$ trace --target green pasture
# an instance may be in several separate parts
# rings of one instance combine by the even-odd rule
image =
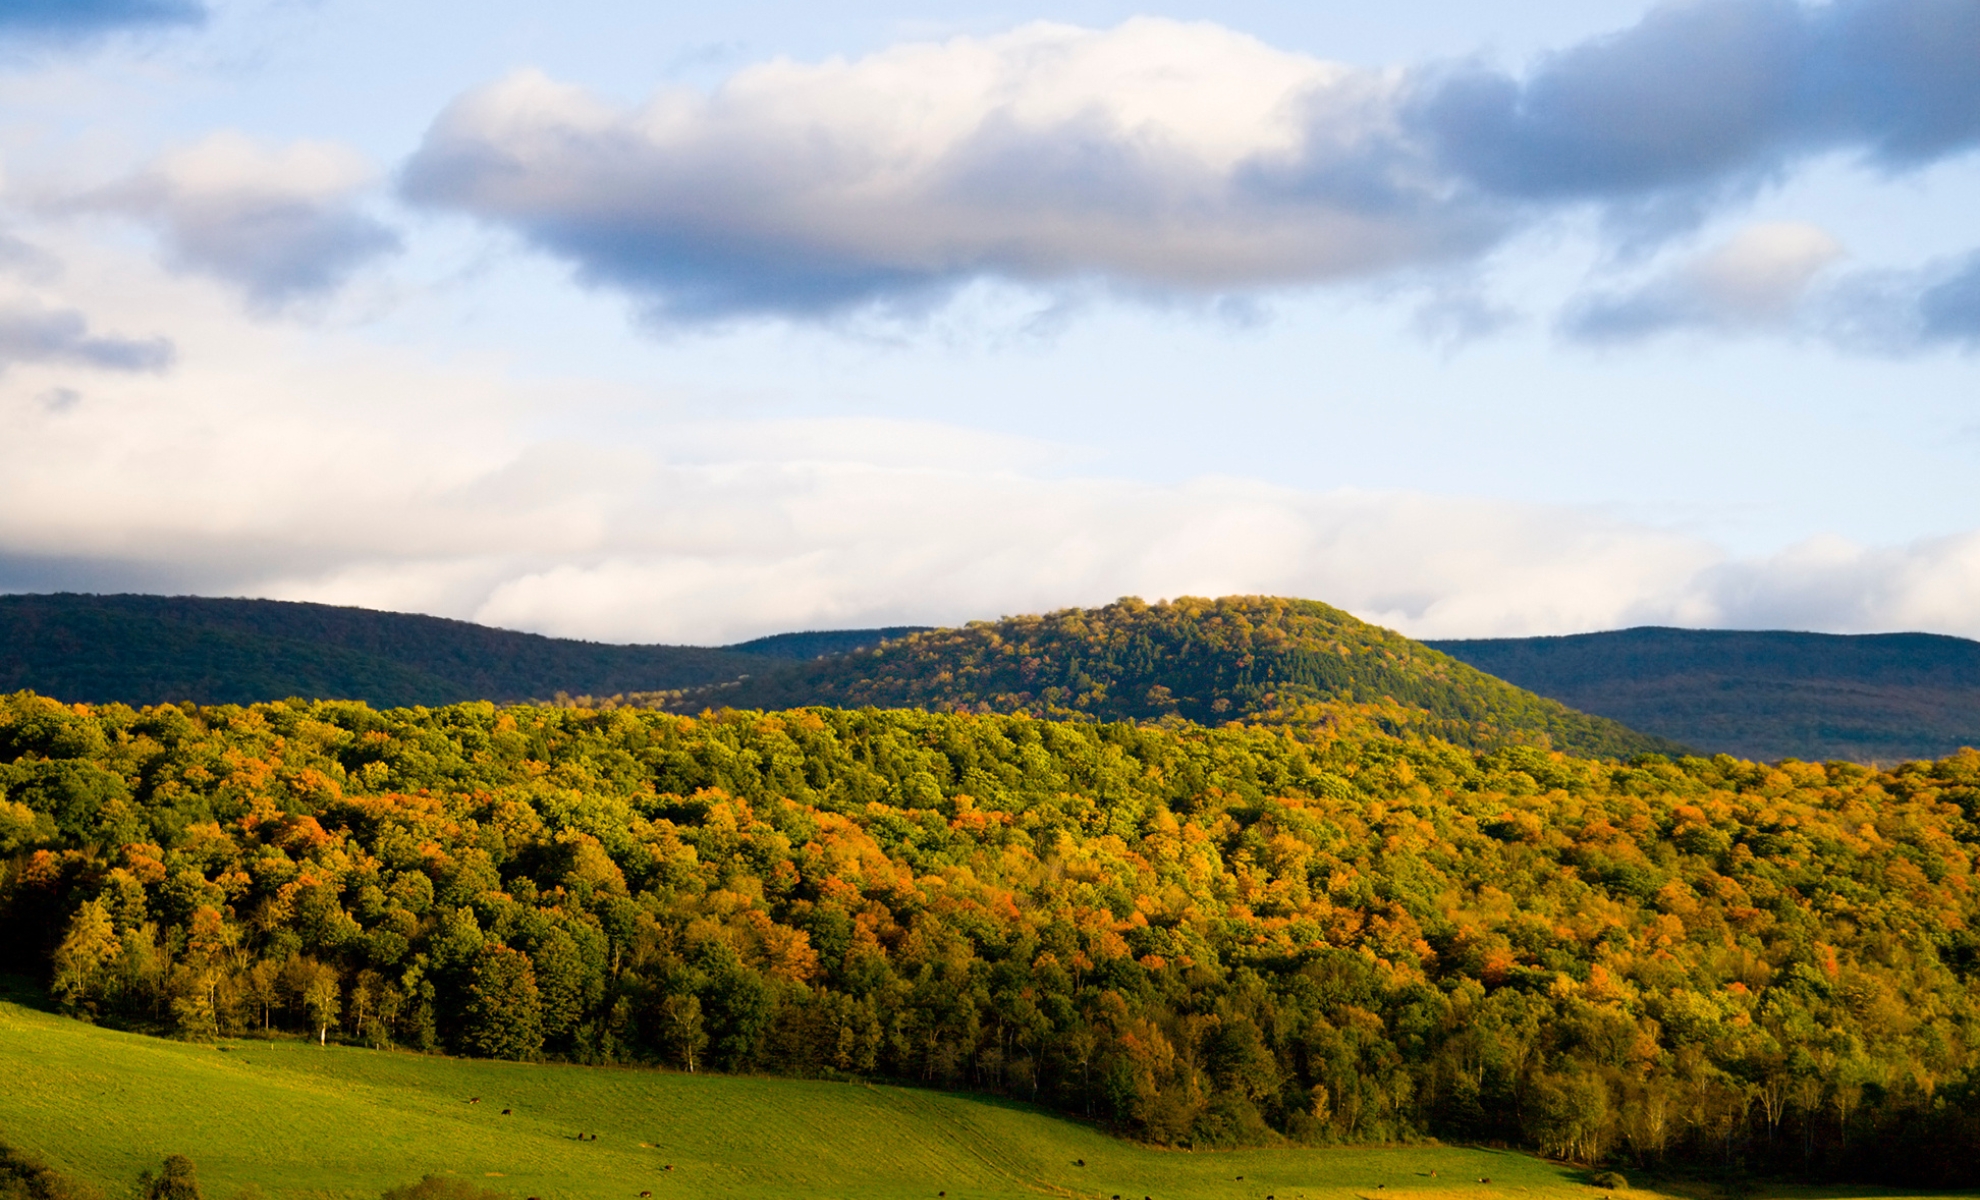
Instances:
[[[288,1041],[196,1045],[105,1030],[9,1003],[0,1003],[0,1137],[114,1196],[168,1153],[191,1155],[210,1200],[226,1200],[252,1185],[270,1200],[370,1196],[428,1173],[453,1173],[522,1199],[725,1197],[985,1200],[1041,1196],[1170,1200],[1522,1200],[1600,1200],[1572,1169],[1521,1154],[1445,1147],[1174,1152],[1144,1148],[1022,1105],[945,1093],[892,1087],[453,1059]]]

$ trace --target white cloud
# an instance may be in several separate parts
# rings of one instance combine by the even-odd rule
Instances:
[[[1451,186],[1414,163],[1395,127],[1399,75],[1355,70],[1284,51],[1214,25],[1140,17],[1105,32],[1038,22],[999,36],[896,47],[858,60],[808,65],[779,60],[744,69],[711,95],[664,91],[638,110],[624,111],[530,71],[462,96],[435,123],[405,176],[409,196],[514,225],[597,281],[630,286],[669,311],[818,310],[945,287],[982,272],[1038,282],[1097,275],[1133,286],[1217,291],[1345,276],[1467,252],[1496,232],[1495,217],[1446,203]]]
[[[360,194],[374,182],[374,172],[357,152],[333,143],[301,141],[269,148],[235,132],[223,131],[163,155],[130,178],[69,202],[74,207],[122,212],[157,226],[175,264],[229,281],[243,288],[254,303],[265,308],[335,288],[363,263],[399,248],[398,235],[359,208]]]
[[[1685,260],[1631,288],[1585,296],[1569,305],[1563,324],[1570,336],[1589,341],[1632,340],[1680,329],[1731,331],[1787,327],[1795,324],[1811,285],[1822,271],[1843,254],[1841,243],[1820,227],[1799,221],[1751,224],[1709,250]]]
[[[1779,320],[1789,315],[1817,273],[1844,253],[1841,244],[1825,230],[1808,223],[1780,222],[1751,225],[1692,264],[1685,272],[1698,295],[1717,310],[1748,320]]]
[[[1694,584],[1697,623],[1742,628],[1808,628],[1838,632],[1921,630],[1980,635],[1980,532],[1922,540],[1900,546],[1870,547],[1833,537],[1818,537],[1755,560],[1724,564],[1706,573]]]

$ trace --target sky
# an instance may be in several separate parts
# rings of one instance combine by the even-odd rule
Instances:
[[[1420,638],[1557,634],[1641,625],[1980,634],[1980,4],[1972,0],[1595,0],[1167,3],[734,0],[722,6],[359,0],[0,0],[0,592],[133,591],[351,603],[604,641],[724,643],[782,630],[949,623],[1139,597],[1265,593],[1313,597]]]

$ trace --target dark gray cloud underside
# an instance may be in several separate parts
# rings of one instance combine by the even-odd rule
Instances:
[[[343,206],[301,201],[268,204],[216,214],[185,213],[173,221],[170,236],[173,253],[184,265],[228,280],[242,286],[256,303],[276,306],[301,296],[325,292],[338,285],[363,263],[402,248],[400,236],[379,221]]]
[[[541,222],[523,226],[531,242],[578,265],[578,278],[587,284],[616,287],[643,296],[646,315],[656,322],[712,321],[766,311],[822,317],[879,302],[907,307],[948,293],[959,273],[915,271],[820,253],[813,247],[753,237],[725,239],[697,231],[671,237],[642,223]]]
[[[165,338],[135,339],[92,335],[85,316],[72,310],[0,309],[0,367],[14,363],[55,363],[126,372],[159,371],[169,366],[175,357],[174,345]]]
[[[1967,257],[1963,265],[1947,277],[1924,290],[1919,301],[1920,329],[1926,341],[1963,343],[1980,349],[1980,252]]]
[[[1980,142],[1980,4],[1970,0],[1842,0],[1817,7],[1786,0],[1715,0],[1662,6],[1626,32],[1582,44],[1545,60],[1524,78],[1472,65],[1429,76],[1413,105],[1413,122],[1430,138],[1441,158],[1463,175],[1496,193],[1534,199],[1629,199],[1660,191],[1736,185],[1767,176],[1795,157],[1831,149],[1854,149],[1893,168],[1923,162]]]
[[[1559,322],[1560,333],[1573,340],[1593,344],[1620,343],[1635,341],[1665,331],[1709,322],[1709,314],[1701,313],[1682,296],[1667,289],[1652,288],[1632,294],[1605,294],[1581,298],[1567,306]]]
[[[0,36],[29,37],[50,40],[80,38],[131,27],[201,24],[207,15],[205,5],[197,0],[0,0]]]
[[[1413,115],[1446,163],[1490,190],[1524,198],[1613,200],[1676,188],[1708,188],[1763,178],[1797,156],[1830,149],[1854,149],[1890,167],[1916,164],[1980,142],[1980,5],[1971,0],[1842,0],[1816,7],[1787,0],[1719,0],[1659,7],[1633,29],[1555,54],[1523,79],[1481,67],[1458,67],[1423,88]]]

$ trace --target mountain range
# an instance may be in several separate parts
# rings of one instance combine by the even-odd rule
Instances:
[[[1618,631],[1556,637],[1435,641],[1426,643],[1483,671],[1578,709],[1617,720],[1636,729],[1705,749],[1760,761],[1788,758],[1886,763],[1941,757],[1966,746],[1980,746],[1980,641],[1922,633],[1843,635],[1778,631],[1727,631],[1642,627]]]
[[[136,595],[0,595],[0,692],[29,689],[72,702],[146,704],[182,700],[204,703],[244,703],[290,697],[362,699],[378,707],[445,704],[471,699],[506,701],[550,698],[560,693],[605,695],[686,688],[732,680],[813,655],[839,653],[916,630],[909,628],[777,634],[727,647],[607,644],[511,631],[445,618],[301,602]]]
[[[581,704],[627,703],[694,713],[708,707],[871,706],[1014,712],[1069,719],[1318,722],[1353,719],[1469,745],[1545,744],[1583,754],[1729,753],[1741,758],[1891,762],[1940,756],[1980,742],[1980,642],[1929,634],[1840,635],[1643,628],[1562,637],[1413,641],[1314,601],[1249,596],[1146,604],[1138,600],[942,629],[914,626],[779,634],[727,646],[621,645],[548,637],[435,617],[285,601],[127,595],[0,595],[0,691],[31,690],[69,701],[242,703],[292,696],[362,699],[377,707],[578,697]]]

